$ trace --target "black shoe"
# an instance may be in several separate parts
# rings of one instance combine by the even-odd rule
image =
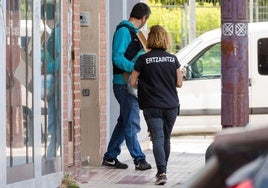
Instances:
[[[118,169],[127,169],[128,167],[128,165],[120,162],[119,160],[115,158],[116,159],[103,159],[102,165],[112,167],[114,167]]]
[[[141,171],[146,170],[147,170],[152,168],[150,164],[145,161],[147,160],[143,159],[142,160],[136,161],[135,164],[135,169],[138,170],[143,170]]]
[[[161,174],[157,174],[156,176],[157,178],[155,184],[156,185],[163,185],[167,182],[167,178],[165,173]]]

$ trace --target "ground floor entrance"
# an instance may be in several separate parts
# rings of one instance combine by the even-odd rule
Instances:
[[[0,139],[1,137],[0,148],[1,153],[0,160],[0,187],[59,187],[63,174],[62,145],[62,94],[61,90],[62,86],[61,43],[61,5],[60,0],[46,1],[47,0],[37,1],[0,0],[0,29],[5,29],[1,31],[0,41],[1,61],[0,75],[5,75],[3,80],[1,76],[1,85],[6,85],[0,88],[1,98],[0,116],[1,124]]]

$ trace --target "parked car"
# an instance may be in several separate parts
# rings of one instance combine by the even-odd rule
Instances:
[[[183,87],[177,90],[180,100],[181,115],[202,115],[221,114],[221,34],[221,29],[215,29],[201,35],[177,53],[176,54],[177,57],[182,66],[184,77]],[[259,113],[268,113],[268,99],[267,101],[268,92],[268,80],[268,22],[248,23],[248,43],[249,89],[249,101],[250,113],[254,114]]]

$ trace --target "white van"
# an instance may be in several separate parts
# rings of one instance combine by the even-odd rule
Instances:
[[[181,115],[212,115],[221,113],[221,29],[216,29],[205,33],[197,38],[177,53],[176,54],[177,57],[182,66],[184,77],[183,87],[177,90],[180,100]],[[250,113],[254,114],[259,113],[268,113],[268,99],[267,101],[268,93],[268,22],[260,22],[256,23],[248,23],[248,35],[249,85],[249,101]]]

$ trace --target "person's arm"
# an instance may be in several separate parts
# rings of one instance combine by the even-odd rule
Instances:
[[[47,49],[44,53],[44,49],[41,50],[41,61],[46,63],[45,68],[46,66],[46,73],[49,74],[54,74],[55,72],[60,70],[60,49],[61,51],[60,44],[60,29],[57,25],[56,27],[52,32],[56,33],[52,35],[49,37],[53,37],[53,42],[55,39],[55,42],[53,46],[46,44],[46,48],[48,46],[53,48],[54,49],[51,49],[55,51],[54,58],[52,53],[51,55],[50,53],[51,50]],[[51,40],[48,40],[48,42],[51,42]],[[43,70],[44,72],[44,69]]]
[[[55,30],[55,37],[56,41],[55,42],[56,53],[55,57],[56,55],[55,60],[55,69],[58,73],[60,71],[61,61],[61,45],[60,41],[61,43],[60,37],[61,39],[60,28],[58,24],[57,23]]]
[[[177,74],[177,81],[176,86],[180,88],[181,88],[183,84],[182,79],[183,81],[182,73],[179,67],[176,72]]]
[[[128,72],[132,72],[134,65],[134,63],[133,63],[127,59],[126,58],[124,55],[131,41],[131,37],[130,33],[128,29],[124,27],[122,27],[115,32],[113,40],[112,53],[112,60],[115,65],[122,70]]]
[[[138,84],[137,80],[138,82],[138,76],[141,74],[135,70],[133,70],[130,76],[130,85],[135,88],[137,88],[137,82]]]

